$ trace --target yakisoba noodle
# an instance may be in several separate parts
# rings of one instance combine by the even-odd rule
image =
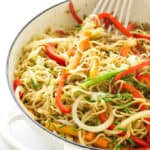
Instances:
[[[110,149],[117,149],[131,148],[148,147],[150,144],[150,132],[148,127],[150,114],[149,105],[150,107],[150,66],[149,62],[150,46],[150,40],[142,38],[127,37],[122,34],[117,35],[113,32],[109,33],[101,24],[97,27],[94,20],[88,17],[81,26],[65,32],[46,32],[34,37],[23,49],[23,53],[16,67],[14,75],[15,76],[14,85],[16,97],[20,100],[29,111],[34,119],[53,132],[67,139],[84,145]],[[130,33],[141,33],[147,35],[149,33],[140,27]],[[122,73],[126,71],[126,74],[117,79],[118,74]],[[140,66],[135,71],[134,67],[138,65]]]

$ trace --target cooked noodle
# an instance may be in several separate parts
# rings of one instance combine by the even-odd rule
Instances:
[[[133,146],[128,142],[128,138],[132,135],[139,137],[143,139],[147,136],[147,132],[146,123],[149,123],[143,118],[150,116],[150,110],[140,111],[140,107],[143,105],[150,106],[150,99],[149,87],[146,83],[141,83],[141,87],[137,86],[137,87],[145,97],[141,98],[136,98],[132,96],[132,94],[126,91],[122,91],[122,87],[125,81],[127,81],[136,86],[137,81],[134,77],[130,76],[124,80],[120,80],[115,83],[114,84],[113,77],[93,85],[83,87],[82,83],[89,80],[89,75],[96,77],[112,71],[121,71],[129,68],[147,60],[149,56],[146,54],[150,52],[150,41],[142,39],[129,38],[121,35],[117,35],[113,33],[109,33],[104,29],[101,26],[96,28],[93,19],[87,18],[81,26],[81,30],[75,29],[68,31],[63,35],[59,35],[54,32],[48,33],[43,33],[35,38],[23,47],[23,53],[16,67],[15,74],[14,76],[22,81],[22,85],[17,87],[15,94],[16,96],[32,114],[36,120],[44,126],[50,122],[74,127],[78,131],[78,137],[67,135],[54,131],[55,132],[68,139],[84,145],[92,146],[99,137],[102,137],[110,142],[108,149],[115,149],[115,145],[122,145],[126,147]],[[65,68],[67,71],[67,77],[63,89],[62,100],[64,104],[72,107],[72,112],[64,114],[58,108],[55,101],[56,93],[61,76],[61,71]],[[55,53],[64,58],[67,62],[67,66],[65,67],[56,63],[53,59],[48,58],[45,52],[45,44],[53,43],[57,45]],[[120,55],[120,49],[127,44],[134,51],[138,42],[142,45],[142,50],[139,55],[135,55],[131,50],[128,56],[124,57]],[[80,47],[81,40],[86,39],[85,32],[89,30],[92,34],[89,40],[92,46],[83,51]],[[96,136],[90,141],[86,140],[85,135],[87,131],[96,133]],[[109,119],[102,123],[97,117],[102,113],[106,113]],[[81,55],[81,58],[78,65],[73,68],[77,53]],[[141,32],[139,33],[147,34],[147,32],[139,28],[133,31],[135,33]],[[150,73],[150,66],[143,68],[143,72]],[[70,56],[67,52],[72,49],[75,49],[75,54]],[[109,130],[108,127],[113,123],[117,125],[113,130]],[[117,136],[122,130],[126,132],[125,136]],[[93,67],[96,67],[95,72],[91,72]],[[20,99],[20,92],[24,93]],[[137,103],[141,103],[141,105],[136,105]],[[147,94],[145,89],[147,89]]]

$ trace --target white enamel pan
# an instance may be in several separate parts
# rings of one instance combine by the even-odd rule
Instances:
[[[5,121],[4,120],[3,127],[5,128],[12,122],[21,119],[22,117],[26,120],[28,124],[30,124],[33,130],[36,130],[37,133],[43,137],[49,139],[49,141],[53,146],[55,150],[61,150],[66,149],[71,150],[74,148],[79,150],[80,149],[95,149],[97,148],[92,148],[68,141],[56,135],[49,131],[34,120],[32,119],[26,110],[16,98],[15,98],[12,86],[13,76],[14,70],[17,62],[22,53],[21,50],[22,46],[26,44],[32,37],[34,35],[43,32],[47,27],[51,27],[54,30],[58,29],[62,29],[64,30],[68,28],[70,28],[76,25],[76,23],[71,16],[71,15],[66,13],[66,10],[68,10],[68,1],[64,1],[44,11],[38,15],[26,24],[16,37],[11,47],[8,55],[7,64],[7,73],[8,85],[12,94],[13,98],[17,104],[20,109],[22,113],[16,114],[12,114],[12,116]],[[150,7],[150,0],[135,0],[134,8],[132,10],[132,17],[131,15],[132,20],[138,21],[149,21],[150,19],[150,9],[146,9],[145,8],[146,12],[143,11],[143,15],[145,16],[145,20],[143,18],[141,11],[139,12],[143,7],[147,8],[149,4]],[[73,0],[74,4],[76,8],[80,10],[78,14],[82,17],[84,14],[89,15],[92,11],[96,5],[97,0]],[[9,131],[8,133],[6,129],[5,131],[4,129],[5,133],[2,133],[4,139],[10,144],[11,144],[13,150],[17,149],[20,150],[29,150],[29,149],[18,143],[14,138],[10,136]],[[140,5],[140,2],[143,2],[142,5]],[[146,3],[144,7],[143,3]]]

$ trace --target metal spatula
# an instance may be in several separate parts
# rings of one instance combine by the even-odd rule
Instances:
[[[130,20],[130,14],[133,1],[134,0],[99,0],[95,8],[92,13],[94,15],[98,13],[105,12],[112,13],[113,15],[114,16],[118,18],[119,22],[123,23],[125,27],[127,27]],[[108,31],[110,32],[112,28],[112,26],[109,26]]]

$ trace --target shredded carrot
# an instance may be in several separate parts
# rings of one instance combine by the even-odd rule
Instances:
[[[54,123],[49,122],[46,124],[46,128],[50,130],[51,131],[56,131],[60,133],[64,133],[64,134],[72,136],[77,138],[78,136],[78,130],[72,130],[72,128],[70,126],[66,125],[63,126],[62,124]],[[107,140],[101,137],[99,137],[95,143],[93,145],[100,148],[107,148],[109,143],[108,142]],[[94,140],[95,136],[95,133],[86,132],[85,138],[87,141],[91,141]]]
[[[101,137],[98,138],[98,139],[93,145],[100,148],[107,148],[109,143],[107,140]]]
[[[75,50],[76,52],[75,48],[71,48],[73,49],[69,49],[67,52],[68,55],[70,56],[74,56],[75,54]]]
[[[131,47],[127,45],[125,46],[123,46],[120,50],[120,55],[124,57],[128,56],[129,52],[131,49]]]
[[[46,129],[47,128],[51,131],[55,131],[56,129],[57,132],[66,134],[74,137],[78,137],[78,131],[74,130],[76,131],[72,130],[72,128],[66,125],[66,126],[61,125],[63,124],[53,123],[47,123],[46,125]]]
[[[79,44],[80,49],[84,51],[92,47],[92,45],[88,39],[83,39],[85,40],[82,40]]]
[[[98,138],[98,139],[93,145],[100,148],[107,148],[108,146],[108,141],[101,137]],[[85,136],[85,138],[87,141],[91,141],[94,140],[95,136],[96,137],[95,133],[87,132]]]
[[[89,30],[85,30],[84,32],[84,36],[86,36],[89,40],[92,36],[92,32]]]
[[[86,137],[85,135],[85,139],[88,141],[92,141],[95,137],[95,134],[91,132],[87,132]]]
[[[80,62],[82,55],[81,53],[77,52],[74,57],[74,61],[73,59],[71,68],[74,69],[77,67]]]

